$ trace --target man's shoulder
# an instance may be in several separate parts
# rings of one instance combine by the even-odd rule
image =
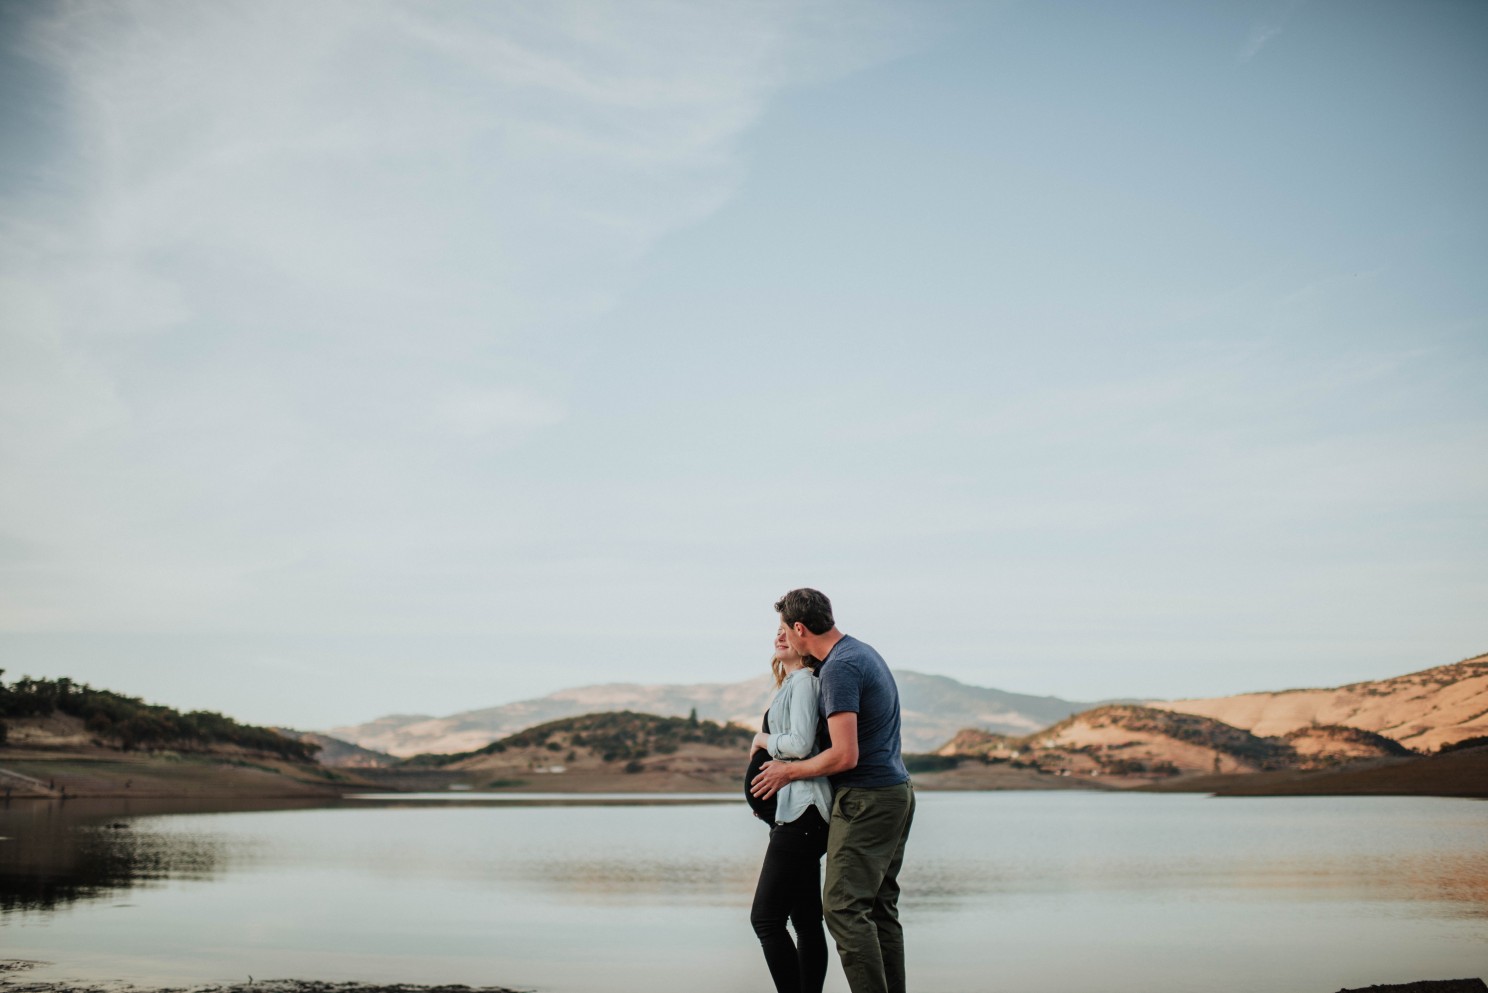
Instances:
[[[881,655],[871,646],[849,635],[844,635],[828,656],[831,663],[843,662],[854,668],[861,667],[865,662],[881,665],[886,665]]]
[[[827,658],[834,661],[844,658],[858,657],[866,653],[871,654],[877,654],[871,647],[862,641],[850,635],[843,634],[828,653]]]
[[[830,653],[819,674],[823,684],[829,685],[844,679],[869,680],[880,678],[880,673],[887,673],[887,665],[877,651],[860,640],[844,635]]]

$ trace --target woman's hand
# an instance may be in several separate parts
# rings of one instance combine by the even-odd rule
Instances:
[[[751,758],[756,751],[767,750],[769,742],[769,735],[762,732],[755,734],[750,751]]]

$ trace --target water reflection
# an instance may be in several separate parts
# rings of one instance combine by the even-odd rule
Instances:
[[[390,981],[514,985],[559,990],[746,990],[761,985],[747,910],[767,835],[740,801],[639,807],[621,806],[408,802],[284,803],[269,811],[163,802],[16,804],[0,812],[0,925],[9,955],[67,964],[70,973],[180,984],[251,973]],[[1148,990],[1155,962],[1168,972],[1164,989],[1333,989],[1481,971],[1488,942],[1488,803],[1389,798],[1210,801],[1203,798],[1074,794],[923,794],[904,871],[902,910],[914,941],[917,984],[927,989],[974,989],[994,951],[1002,987],[1042,993],[1089,987],[1129,993]],[[119,977],[120,961],[140,971]],[[594,954],[575,957],[575,940]]]
[[[0,913],[53,908],[171,879],[208,880],[256,866],[335,867],[399,878],[444,878],[470,884],[514,883],[560,896],[637,899],[687,897],[752,888],[765,835],[736,811],[663,809],[687,803],[718,805],[718,795],[658,797],[654,809],[630,813],[636,827],[623,829],[625,814],[599,809],[608,804],[645,805],[646,797],[597,797],[594,808],[574,810],[575,796],[505,798],[482,811],[478,796],[454,807],[391,796],[338,805],[317,801],[17,801],[0,810]],[[1488,918],[1488,846],[1463,843],[1462,828],[1475,833],[1488,825],[1485,804],[1458,805],[1444,821],[1377,800],[1368,824],[1338,813],[1327,801],[1290,801],[1290,811],[1224,803],[1170,807],[1159,797],[1086,798],[1075,804],[1014,800],[1008,795],[936,796],[931,801],[942,813],[917,824],[907,899],[927,909],[951,910],[971,902],[1018,893],[1217,890],[1237,895],[1285,890],[1298,900],[1414,900],[1450,905],[1452,915]],[[297,812],[301,818],[245,821],[205,815]],[[367,817],[394,818],[377,830],[362,832]],[[730,842],[700,825],[728,823]],[[1083,814],[1102,807],[1110,817],[1071,818],[1077,805]],[[1016,818],[999,818],[998,809],[1016,803]]]
[[[643,858],[630,861],[617,861],[601,858],[535,860],[516,876],[526,882],[597,900],[631,902],[638,899],[668,897],[681,900],[709,899],[720,893],[752,887],[759,871],[758,859],[677,859]]]
[[[1374,798],[1308,798],[1300,800],[1259,800],[1243,806],[1224,801],[1133,796],[1088,796],[1028,803],[987,795],[936,798],[943,806],[965,806],[965,816],[942,816],[926,823],[915,839],[921,843],[914,862],[915,891],[925,902],[949,909],[971,901],[1012,894],[1109,891],[1127,893],[1225,892],[1243,900],[1249,891],[1265,899],[1282,890],[1294,900],[1404,900],[1438,904],[1450,915],[1488,918],[1488,805],[1476,802]]]
[[[1207,890],[1228,891],[1243,899],[1248,891],[1289,892],[1294,900],[1408,900],[1441,904],[1444,914],[1488,919],[1488,852],[1460,853],[1448,856],[1399,854],[1381,865],[1316,855],[1303,859],[1281,858],[1264,862],[1185,864],[1156,859],[1048,860],[1010,858],[997,862],[965,862],[932,855],[917,862],[914,869],[915,889],[913,898],[927,906],[951,911],[969,900],[1008,894],[1109,891],[1131,893]]]
[[[205,804],[189,801],[24,801],[7,802],[0,810],[0,920],[9,912],[37,910],[49,911],[75,901],[111,898],[121,890],[149,886],[167,879],[209,879],[221,873],[229,861],[251,859],[251,851],[231,851],[222,839],[209,832],[191,833],[158,830],[154,818],[165,815],[259,809],[278,804],[221,803]]]

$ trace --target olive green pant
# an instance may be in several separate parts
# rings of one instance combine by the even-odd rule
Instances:
[[[823,901],[824,919],[835,941],[851,993],[905,993],[904,937],[896,906],[900,891],[897,881],[916,805],[911,785],[906,783],[887,787],[846,787],[836,791],[828,835]]]

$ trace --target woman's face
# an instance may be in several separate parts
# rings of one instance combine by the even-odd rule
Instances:
[[[795,660],[800,658],[790,647],[786,637],[786,628],[782,620],[777,629],[774,645],[774,657],[783,661]]]

